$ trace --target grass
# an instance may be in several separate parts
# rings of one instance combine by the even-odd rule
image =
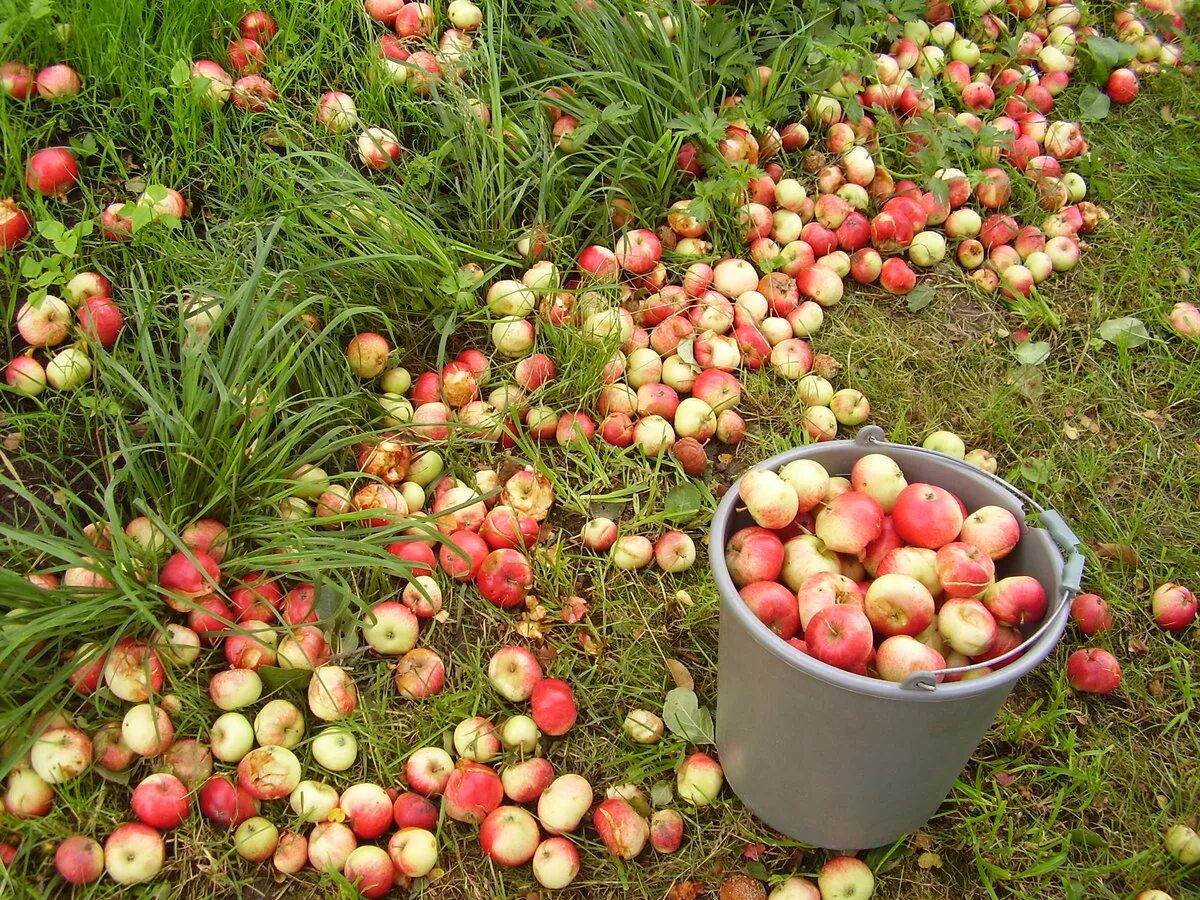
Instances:
[[[602,512],[645,534],[668,528],[670,489],[688,482],[671,461],[653,465],[599,444],[570,454],[523,439],[508,452],[456,433],[444,451],[452,475],[528,461],[552,479],[558,498],[548,540],[534,554],[537,605],[515,619],[460,585],[445,584],[448,620],[432,622],[421,640],[448,659],[447,690],[421,706],[398,701],[385,664],[358,646],[354,624],[369,604],[398,596],[408,570],[382,547],[405,527],[318,529],[278,518],[295,466],[315,463],[349,484],[354,441],[381,427],[375,396],[345,370],[342,345],[358,329],[385,332],[414,374],[487,337],[488,315],[455,273],[470,260],[490,275],[517,271],[516,238],[544,224],[556,258],[615,238],[608,205],[622,197],[647,226],[693,189],[674,171],[673,157],[685,139],[702,145],[714,177],[694,191],[712,208],[718,253],[736,251],[729,196],[748,176],[716,162],[717,108],[759,61],[774,67],[772,88],[750,91],[740,109],[755,127],[792,120],[831,66],[853,62],[889,28],[877,4],[834,13],[828,4],[772,2],[710,11],[676,3],[677,40],[620,17],[631,5],[603,0],[588,14],[557,0],[491,3],[464,78],[425,99],[385,84],[373,70],[375,27],[356,0],[302,1],[270,9],[281,25],[267,73],[286,100],[258,115],[207,111],[172,77],[178,61],[221,56],[243,6],[229,1],[46,3],[0,2],[0,56],[44,65],[64,57],[85,75],[85,94],[64,106],[0,104],[1,196],[22,193],[21,174],[29,148],[68,141],[81,153],[84,189],[65,203],[24,198],[36,217],[74,224],[156,182],[181,188],[195,209],[180,228],[148,227],[126,246],[83,235],[80,253],[61,253],[44,238],[0,260],[7,322],[27,293],[18,258],[36,260],[52,284],[91,267],[111,276],[131,325],[85,391],[27,401],[4,394],[0,560],[0,735],[10,739],[0,770],[10,765],[35,713],[60,705],[89,731],[123,712],[112,696],[66,697],[63,658],[81,643],[149,633],[163,616],[157,590],[134,577],[146,560],[119,528],[134,515],[152,516],[172,538],[199,516],[221,517],[235,538],[224,572],[234,578],[256,570],[327,586],[321,613],[362,690],[363,706],[351,722],[362,747],[361,770],[320,776],[341,788],[359,777],[395,785],[402,760],[417,746],[445,743],[461,717],[517,713],[496,698],[482,675],[494,647],[530,638],[549,674],[571,680],[581,704],[579,726],[548,748],[557,770],[584,773],[596,787],[666,784],[690,746],[675,736],[647,748],[614,737],[628,709],[661,707],[675,659],[690,673],[702,702],[715,709],[717,600],[703,557],[686,576],[620,573],[576,544],[581,520]],[[943,427],[998,455],[1003,475],[1061,511],[1087,544],[1086,586],[1110,599],[1118,627],[1095,640],[1121,659],[1126,681],[1110,699],[1071,693],[1061,665],[1082,639],[1070,633],[1056,656],[1020,684],[944,805],[919,834],[870,853],[882,898],[1125,897],[1154,886],[1185,898],[1200,890],[1197,873],[1172,863],[1160,844],[1166,826],[1198,815],[1200,661],[1192,634],[1167,637],[1148,620],[1148,594],[1163,580],[1193,581],[1200,572],[1200,355],[1161,325],[1173,301],[1199,296],[1200,93],[1193,78],[1167,72],[1132,105],[1088,126],[1090,189],[1112,213],[1075,273],[1049,282],[1043,298],[1060,324],[972,292],[950,265],[933,273],[934,301],[918,312],[875,289],[855,289],[830,315],[816,346],[844,363],[836,386],[862,389],[891,439],[914,442]],[[764,828],[727,792],[713,808],[685,812],[689,835],[680,853],[617,864],[586,830],[577,897],[660,896],[682,881],[715,886],[737,870],[772,880],[816,870],[825,857]],[[128,816],[126,783],[89,776],[62,788],[52,814],[38,820],[0,820],[0,838],[21,849],[0,880],[5,897],[59,896],[51,850],[69,833],[105,834]],[[229,838],[195,815],[169,841],[167,870],[146,896],[329,896],[349,889],[341,879],[309,872],[283,886],[233,853]],[[742,467],[803,441],[790,388],[764,376],[745,379],[750,438],[694,485],[700,513],[685,525],[700,540],[713,502]],[[527,869],[506,871],[487,864],[468,828],[442,824],[440,876],[415,890],[428,898],[522,896],[536,887]],[[407,151],[397,169],[367,178],[352,162],[353,136],[324,136],[311,127],[311,102],[335,87],[354,94],[364,122],[395,129]],[[569,329],[545,328],[540,339],[561,370],[545,402],[559,410],[590,407],[608,349],[581,346]],[[115,588],[64,599],[29,586],[25,572],[75,566],[95,555]],[[202,739],[213,713],[201,668],[170,671],[169,689],[184,701],[177,734]],[[580,119],[585,146],[571,155],[552,148],[543,91],[566,83],[577,90],[562,106]],[[181,304],[197,295],[216,297],[222,315],[209,343],[187,342]],[[1097,337],[1102,321],[1127,314],[1145,320],[1153,340],[1125,350]],[[1044,364],[1021,367],[1010,335],[1024,326],[1052,346]],[[112,525],[113,549],[99,555],[82,533],[92,521]],[[931,149],[929,169],[958,160],[959,145],[943,135]],[[491,107],[491,134],[465,107],[472,96]],[[560,616],[574,596],[591,610],[578,625]],[[53,23],[71,22],[75,37],[59,43]],[[103,881],[88,896],[126,894]],[[302,311],[318,316],[317,330],[297,322]]]

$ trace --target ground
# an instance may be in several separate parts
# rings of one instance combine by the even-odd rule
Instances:
[[[297,463],[350,471],[353,443],[378,424],[374,397],[346,368],[342,346],[358,330],[383,331],[414,374],[487,337],[486,311],[447,276],[471,260],[490,274],[521,270],[514,243],[533,222],[544,222],[563,260],[588,243],[612,244],[611,200],[622,196],[651,228],[685,189],[673,163],[681,135],[695,134],[751,65],[770,58],[779,86],[750,100],[755,125],[794,119],[812,71],[805,61],[816,40],[843,41],[838,50],[875,43],[874,4],[850,31],[830,31],[828,4],[744,3],[728,14],[685,9],[674,55],[656,54],[615,29],[588,31],[556,0],[489,3],[466,80],[512,133],[510,147],[463,112],[465,91],[422,100],[369,77],[376,33],[357,0],[301,0],[270,8],[281,25],[269,74],[288,101],[261,115],[206,110],[190,98],[177,63],[220,54],[244,8],[227,1],[0,3],[0,56],[49,62],[65,57],[86,76],[82,97],[52,109],[0,103],[4,166],[0,197],[17,192],[28,148],[68,142],[80,152],[86,187],[67,202],[30,201],[35,219],[56,218],[70,227],[153,183],[179,187],[194,207],[180,229],[148,228],[127,245],[84,235],[81,254],[55,257],[45,237],[26,253],[47,271],[102,270],[112,278],[130,324],[87,388],[30,401],[4,394],[0,608],[33,610],[0,636],[0,736],[22,736],[34,712],[60,706],[91,727],[120,714],[112,698],[79,699],[61,691],[62,653],[123,631],[148,634],[165,614],[155,591],[123,572],[118,591],[51,605],[21,578],[28,571],[72,564],[88,552],[81,526],[151,513],[175,531],[201,515],[223,519],[236,537],[233,573],[265,568],[337,587],[336,628],[401,586],[377,539],[281,523],[274,510]],[[1112,218],[1091,235],[1081,267],[1048,283],[1045,309],[1017,308],[977,291],[947,262],[928,276],[933,300],[919,310],[877,288],[850,288],[815,343],[844,364],[837,386],[862,389],[890,440],[914,443],[941,427],[998,456],[1001,475],[1062,513],[1086,544],[1085,588],[1109,599],[1117,626],[1087,643],[1111,649],[1125,670],[1120,691],[1102,698],[1072,692],[1062,665],[1086,639],[1070,628],[1056,654],[1020,683],[939,812],[919,833],[869,853],[881,898],[1124,897],[1152,888],[1193,897],[1200,883],[1162,849],[1165,828],[1198,815],[1200,655],[1194,630],[1167,636],[1149,617],[1149,593],[1166,580],[1197,585],[1200,563],[1200,351],[1164,326],[1172,303],[1200,298],[1200,95],[1195,78],[1165,70],[1129,105],[1085,126],[1092,149],[1084,174]],[[545,471],[559,495],[549,538],[534,555],[537,594],[546,608],[537,647],[547,671],[575,685],[580,723],[549,752],[558,770],[581,772],[598,788],[631,782],[650,792],[693,747],[674,735],[646,748],[616,736],[629,708],[659,709],[683,664],[702,702],[715,710],[718,606],[706,554],[683,576],[619,572],[574,540],[581,521],[603,508],[631,532],[655,534],[666,526],[666,492],[686,480],[673,464],[652,465],[598,443],[585,452],[526,441],[511,451],[457,437],[444,453],[456,476],[519,458]],[[461,717],[502,711],[482,672],[492,649],[525,638],[471,587],[447,587],[448,617],[422,637],[449,660],[447,690],[419,707],[397,700],[384,663],[358,647],[345,656],[360,678],[362,776],[392,783],[412,747],[442,743]],[[678,854],[615,863],[588,831],[575,897],[660,896],[686,882],[713,892],[727,875],[743,871],[767,881],[814,872],[827,857],[765,828],[727,790],[713,807],[686,812],[688,835]],[[140,897],[326,896],[349,887],[334,875],[281,882],[233,854],[226,836],[195,815],[170,838],[166,870]],[[129,816],[125,784],[91,776],[66,786],[48,817],[0,820],[0,839],[22,848],[2,893],[28,898],[65,894],[53,873],[53,845],[72,832],[102,835]],[[681,524],[701,540],[709,509],[733,477],[762,458],[805,441],[790,384],[759,375],[746,378],[747,441],[721,451],[699,488],[701,512]],[[527,867],[507,871],[486,862],[472,830],[446,822],[440,836],[442,875],[413,892],[431,898],[524,896],[539,889]],[[369,175],[353,161],[352,139],[318,134],[311,121],[312,100],[332,87],[354,93],[363,121],[395,129],[406,151],[398,169]],[[603,357],[554,329],[544,334],[562,370],[549,403],[566,409],[594,398]],[[587,87],[585,148],[567,156],[551,147],[540,92],[563,82]],[[195,351],[181,345],[180,296],[215,294],[230,314],[221,340]],[[200,670],[172,672],[170,686],[185,702],[176,732],[201,738],[214,715]],[[1100,338],[1100,324],[1121,315],[1141,318],[1152,339],[1129,349]],[[7,322],[36,275],[3,255]],[[1013,352],[1021,329],[1051,346],[1045,362],[1023,366]],[[366,207],[387,218],[383,228],[347,228],[347,215]],[[579,626],[561,621],[560,608],[581,595],[591,611]],[[66,50],[56,40],[53,22],[74,25]],[[1061,97],[1055,115],[1070,117],[1076,90]],[[320,318],[318,331],[294,324],[302,310]],[[129,895],[103,880],[88,896]]]

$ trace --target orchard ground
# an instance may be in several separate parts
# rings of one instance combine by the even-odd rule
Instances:
[[[460,262],[518,266],[514,245],[535,212],[555,236],[611,245],[610,202],[622,193],[649,228],[681,193],[668,123],[714,109],[745,71],[781,45],[802,62],[825,7],[769,1],[679,36],[681,78],[631,77],[654,61],[599,33],[563,37],[568,2],[489,3],[475,75],[517,128],[540,129],[539,92],[578,71],[608,103],[594,109],[597,126],[581,152],[565,157],[543,140],[509,153],[471,120],[366,79],[373,43],[358,0],[279,4],[274,84],[311,100],[327,88],[354,92],[364,123],[392,126],[408,149],[401,173],[362,177],[338,141],[313,135],[308,103],[269,117],[205,113],[171,85],[176,62],[220,53],[244,7],[238,3],[180,0],[162,22],[153,3],[54,4],[48,21],[5,8],[4,56],[71,60],[86,78],[82,97],[46,112],[0,104],[5,196],[16,189],[28,148],[71,140],[81,148],[87,195],[66,208],[50,200],[33,214],[73,224],[151,183],[179,186],[195,208],[180,230],[149,229],[127,247],[85,236],[80,258],[55,261],[44,239],[36,256],[48,267],[100,268],[114,280],[130,325],[89,388],[32,405],[5,394],[3,608],[36,606],[36,594],[19,579],[42,555],[85,554],[81,525],[98,517],[124,522],[143,498],[171,525],[214,514],[231,525],[248,571],[282,547],[298,548],[297,574],[319,570],[353,602],[369,604],[397,592],[391,576],[365,573],[354,541],[282,527],[270,504],[297,463],[334,460],[330,472],[350,468],[350,445],[375,417],[374,400],[347,371],[341,347],[356,329],[387,331],[411,371],[436,363],[442,350],[486,344],[485,317],[444,282]],[[1125,669],[1121,690],[1101,699],[1072,693],[1062,667],[1083,638],[1070,629],[1058,654],[1020,684],[946,803],[919,834],[870,853],[881,898],[1127,897],[1152,887],[1189,897],[1198,876],[1169,859],[1161,838],[1172,822],[1195,819],[1200,788],[1200,656],[1195,629],[1173,638],[1153,626],[1148,596],[1159,583],[1200,577],[1200,351],[1162,325],[1173,302],[1200,297],[1200,94],[1195,79],[1169,70],[1151,81],[1132,104],[1085,126],[1093,151],[1086,177],[1113,219],[1090,237],[1082,267],[1050,283],[1046,309],[1009,309],[999,297],[977,294],[950,264],[927,277],[935,290],[921,310],[876,289],[854,288],[829,314],[818,347],[845,363],[838,385],[862,389],[890,439],[914,442],[942,427],[997,455],[1001,474],[1063,514],[1087,544],[1085,587],[1108,598],[1117,626],[1089,643],[1111,649]],[[616,572],[572,541],[581,521],[596,509],[619,510],[623,531],[653,535],[665,528],[665,497],[683,475],[604,448],[569,452],[529,442],[517,451],[553,478],[558,551],[535,553],[536,592],[549,612],[540,627],[547,671],[575,685],[580,723],[552,752],[557,771],[583,773],[595,787],[666,782],[689,747],[674,736],[647,748],[616,737],[629,708],[660,709],[677,660],[690,673],[702,702],[715,709],[717,601],[703,558],[684,576]],[[686,881],[715,890],[733,872],[774,879],[815,872],[826,857],[768,831],[726,790],[716,805],[687,815],[688,834],[679,853],[615,863],[593,836],[585,839],[577,897],[657,897]],[[388,685],[364,691],[359,740],[367,775],[388,786],[411,747],[441,743],[461,718],[501,708],[482,673],[492,650],[522,637],[471,588],[446,591],[452,616],[429,640],[448,660],[448,689],[419,708],[402,704]],[[32,688],[53,675],[46,656],[25,655],[33,639],[61,640],[63,649],[134,624],[145,633],[162,615],[162,606],[149,593],[53,608],[0,638],[0,735],[22,728],[32,705],[61,705],[64,695]],[[49,817],[0,823],[0,837],[23,848],[2,892],[20,897],[54,894],[52,846],[76,831],[103,837],[128,817],[127,787],[90,776],[62,789]],[[269,868],[239,860],[226,836],[195,815],[172,835],[159,891],[182,897],[273,896]],[[689,530],[699,538],[720,489],[753,462],[802,442],[789,386],[762,376],[746,378],[747,441],[718,457]],[[509,871],[488,864],[472,831],[447,823],[439,842],[441,876],[421,890],[431,898],[519,896],[538,888],[526,868]],[[178,360],[165,355],[181,290],[219,292],[236,321],[197,382],[180,381]],[[598,360],[560,345],[560,407],[595,393]],[[177,735],[200,736],[215,714],[197,677],[172,684],[191,712],[176,722]],[[797,61],[759,109],[768,122],[794,119],[805,68]],[[391,215],[398,233],[351,234],[329,216],[355,202]],[[500,462],[502,450],[456,439],[445,455],[457,475]],[[1100,338],[1100,323],[1126,315],[1144,320],[1152,340],[1133,348]],[[298,305],[320,317],[325,330],[299,342],[286,337],[277,312]],[[302,896],[331,896],[338,878],[307,872],[287,890]],[[271,408],[268,424],[247,428],[238,398],[262,392]],[[1024,365],[1014,352],[1019,329],[1050,345],[1045,361]],[[30,275],[4,256],[8,322]],[[560,621],[561,600],[579,594],[591,609],[581,627]],[[869,22],[821,38],[870,43]],[[76,35],[64,52],[49,21],[71,21]],[[121,889],[104,880],[89,895],[120,896]],[[1067,118],[1078,91],[1070,91],[1055,112]]]

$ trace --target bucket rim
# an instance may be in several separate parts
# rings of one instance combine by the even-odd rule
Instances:
[[[1033,641],[1018,658],[986,677],[957,682],[939,682],[925,673],[918,673],[901,684],[842,670],[817,660],[782,640],[755,616],[741,599],[725,564],[724,548],[739,496],[740,478],[730,486],[714,514],[710,535],[709,566],[718,587],[723,614],[729,612],[751,633],[760,647],[794,669],[852,692],[884,699],[921,702],[958,700],[988,693],[998,689],[1011,690],[1015,682],[1042,663],[1052,653],[1064,634],[1070,610],[1070,598],[1078,591],[1083,559],[1077,548],[1080,541],[1053,510],[1045,508],[1006,481],[949,456],[922,448],[882,440],[885,434],[878,426],[865,426],[854,439],[808,444],[779,453],[751,467],[747,472],[765,469],[775,471],[791,461],[817,456],[835,449],[872,449],[886,454],[889,450],[918,453],[950,471],[955,471],[991,488],[1003,490],[1039,514],[1053,517],[1046,527],[1030,526],[1031,530],[1043,533],[1059,549],[1058,564],[1062,598]]]

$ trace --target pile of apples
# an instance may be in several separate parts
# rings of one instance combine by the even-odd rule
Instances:
[[[763,174],[752,178],[740,214],[750,255],[795,278],[804,297],[837,302],[847,275],[860,284],[877,283],[894,294],[907,294],[916,285],[918,274],[952,255],[981,289],[1029,297],[1034,286],[1077,265],[1083,246],[1080,240],[1108,216],[1103,209],[1086,200],[1087,182],[1068,165],[1089,150],[1078,123],[1048,119],[1076,64],[1076,50],[1096,29],[1079,26],[1081,11],[1068,2],[1050,6],[1035,2],[1009,5],[1025,26],[1017,60],[992,66],[996,41],[1010,26],[988,12],[970,37],[957,31],[948,6],[939,5],[929,19],[906,22],[903,36],[876,57],[872,79],[846,73],[825,94],[809,97],[806,120],[754,134],[745,121],[733,121],[716,149],[726,162],[760,168]],[[880,164],[878,121],[904,122],[929,115],[938,129],[963,135],[974,144],[981,171],[939,170],[926,186],[895,178]],[[1014,176],[1025,178],[1047,216],[1041,223],[1022,223],[1009,211]],[[1121,37],[1137,41],[1141,59],[1155,49],[1158,65],[1177,65],[1180,45],[1138,36],[1146,29],[1127,17]],[[705,171],[701,147],[688,143],[679,152],[678,168],[699,178]],[[1121,68],[1110,77],[1110,91],[1123,103],[1132,98],[1124,84],[1136,74]],[[788,175],[776,160],[781,154],[804,151],[799,168],[813,180]],[[772,72],[761,66],[748,83],[753,91],[769,85]],[[853,98],[866,112],[857,122],[848,120],[843,102]],[[912,156],[923,150],[925,142],[914,131],[906,148]],[[822,150],[809,142],[818,129],[824,134]],[[691,202],[680,201],[675,207],[685,216]],[[727,105],[736,112],[739,96]]]
[[[754,615],[784,641],[821,662],[854,673],[900,683],[913,674],[998,660],[991,667],[962,674],[963,680],[985,675],[1011,661],[1010,653],[1025,640],[1021,630],[1042,620],[1049,605],[1043,585],[1030,575],[997,576],[996,564],[1012,552],[1022,536],[1022,524],[1009,510],[991,505],[969,512],[958,497],[937,485],[908,482],[898,464],[884,453],[861,456],[847,478],[833,477],[818,462],[802,459],[786,464],[780,471],[752,470],[739,483],[739,498],[756,524],[733,533],[724,550],[728,571],[741,596]],[[952,673],[938,679],[959,680]]]
[[[419,96],[427,96],[435,82],[447,77],[461,78],[464,71],[462,56],[474,47],[471,35],[482,23],[482,10],[469,0],[451,0],[445,15],[451,25],[434,38],[438,24],[436,12],[429,4],[399,0],[366,0],[365,11],[371,18],[391,27],[394,32],[379,36],[378,66],[368,74],[394,85],[405,85]],[[240,109],[260,113],[279,98],[273,84],[259,73],[267,64],[266,46],[278,32],[277,24],[267,12],[257,10],[247,13],[239,22],[240,37],[229,44],[226,55],[229,66],[240,77],[236,80],[221,64],[207,58],[194,61],[191,68],[192,88],[212,107],[220,107],[230,100]],[[356,153],[363,166],[373,170],[387,170],[399,160],[403,149],[396,134],[388,128],[373,126],[363,129],[356,138]],[[353,96],[341,91],[328,91],[318,99],[315,114],[318,123],[332,134],[347,132],[361,124]],[[490,110],[483,104],[473,100],[470,108],[486,122],[490,121]]]
[[[5,368],[5,382],[14,392],[27,397],[37,397],[49,386],[55,390],[72,391],[87,382],[92,372],[92,363],[87,351],[87,340],[94,341],[108,350],[114,345],[124,325],[124,317],[119,305],[111,298],[112,284],[105,276],[92,270],[75,274],[64,286],[61,296],[46,294],[40,300],[24,302],[17,310],[16,323],[18,333],[29,345],[28,349],[10,361]],[[71,335],[73,317],[84,339],[61,349]],[[39,351],[49,357],[44,365],[37,355]]]

